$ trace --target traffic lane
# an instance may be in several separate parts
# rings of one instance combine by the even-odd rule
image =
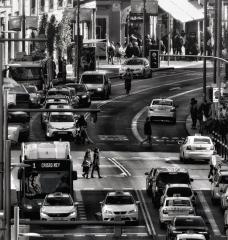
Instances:
[[[140,85],[140,90],[132,91],[132,95],[128,96],[123,96],[120,100],[120,98],[109,101],[101,107],[101,112],[99,120],[96,125],[96,129],[92,129],[93,132],[91,136],[93,136],[93,141],[97,143],[102,145],[103,148],[112,146],[115,150],[122,146],[121,150],[125,147],[125,150],[131,150],[135,151],[141,149],[137,146],[138,142],[132,135],[129,131],[131,125],[130,121],[134,116],[134,114],[138,113],[141,109],[148,105],[151,100],[151,96],[155,97],[159,97],[163,94],[168,92],[170,85],[161,85],[157,87],[152,87],[148,86],[148,83],[144,83],[144,85]],[[200,79],[195,79],[182,82],[182,85],[187,87],[184,89],[191,89],[196,86]],[[185,126],[183,121],[181,132],[178,128],[178,132],[174,127],[170,132],[174,137],[178,133],[182,132],[183,135],[186,136]],[[123,138],[115,141],[111,139],[102,139],[99,135],[102,131],[102,135],[113,136],[120,136]],[[175,91],[175,95],[181,92],[183,88]],[[173,151],[172,147],[167,151]],[[161,149],[157,149],[154,151],[161,151]],[[123,140],[125,136],[126,141]],[[177,132],[173,133],[173,130]]]

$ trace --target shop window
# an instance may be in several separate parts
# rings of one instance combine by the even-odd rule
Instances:
[[[45,9],[45,0],[40,0],[40,2],[39,11],[43,13]]]
[[[49,10],[53,10],[53,0],[49,0]]]
[[[31,15],[35,15],[36,13],[36,0],[31,0],[30,4],[31,6]]]
[[[63,6],[63,0],[58,0],[58,8],[62,8]]]

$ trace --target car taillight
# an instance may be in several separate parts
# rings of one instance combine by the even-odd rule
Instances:
[[[150,108],[150,111],[154,111],[154,109],[152,108]]]
[[[187,146],[186,150],[187,149],[188,150],[192,150],[191,147],[192,146]]]
[[[194,210],[192,209],[190,209],[189,212],[189,214],[194,214]]]
[[[167,209],[163,209],[163,214],[168,214],[168,213]]]

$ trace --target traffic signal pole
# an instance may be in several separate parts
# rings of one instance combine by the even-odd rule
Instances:
[[[206,36],[207,28],[207,0],[204,0],[204,38],[203,43],[204,41],[203,49],[203,53],[205,57],[206,55],[206,48],[207,40]],[[206,81],[207,83],[206,76],[206,58],[203,58],[203,98],[205,102],[206,100]]]
[[[77,46],[76,44],[77,52],[77,57],[76,55],[77,59],[77,74],[76,72],[77,83],[79,83],[79,76],[80,60],[80,45],[79,43],[80,39],[79,41],[80,31],[80,0],[77,0]]]

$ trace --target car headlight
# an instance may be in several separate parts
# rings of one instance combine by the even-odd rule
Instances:
[[[87,97],[87,95],[83,95],[80,97],[85,98]]]
[[[97,91],[102,91],[102,88],[97,88]]]
[[[28,209],[32,209],[34,207],[30,204],[24,204],[24,207]]]
[[[50,123],[48,126],[48,129],[54,129],[54,128]]]
[[[113,212],[109,210],[105,209],[107,210],[104,210],[104,213],[107,214],[113,214]]]
[[[69,216],[73,216],[77,214],[76,213],[75,211],[71,212],[70,212]]]
[[[134,213],[138,212],[137,211],[137,209],[133,209],[133,210],[128,211],[129,214]]]

